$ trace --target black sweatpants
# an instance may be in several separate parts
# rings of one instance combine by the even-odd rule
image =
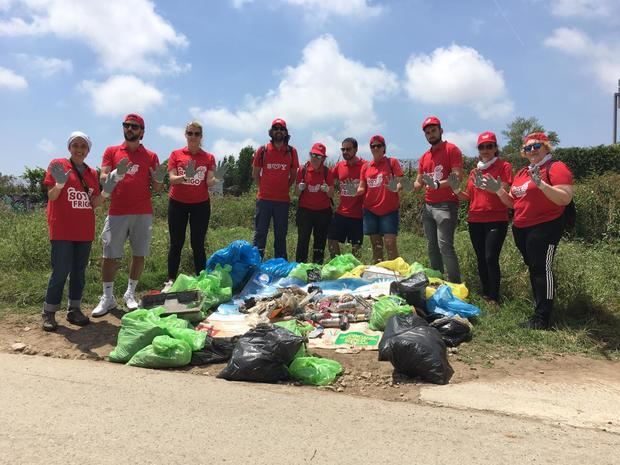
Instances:
[[[479,275],[481,282],[483,295],[488,297],[499,302],[501,273],[499,262],[500,253],[507,233],[508,226],[508,222],[504,221],[498,222],[468,222],[469,234],[477,259],[477,263]]]
[[[187,225],[189,220],[190,230],[190,242],[193,253],[195,272],[198,275],[205,267],[206,261],[205,240],[210,218],[210,201],[193,204],[184,203],[169,199],[168,222],[170,241],[170,246],[168,256],[168,279],[175,279],[177,275],[180,263],[181,253],[184,244]]]
[[[513,232],[515,243],[522,255],[525,263],[529,267],[530,280],[535,304],[534,317],[540,319],[548,325],[553,307],[554,289],[554,279],[552,267],[556,249],[564,230],[564,220],[562,216],[555,220],[524,228],[519,228],[513,225]]]
[[[313,235],[313,263],[322,264],[324,259],[324,253],[328,231],[332,216],[332,212],[331,208],[320,210],[312,210],[304,208],[298,208],[296,215],[296,222],[298,230],[298,235],[296,253],[296,262],[308,262],[308,249],[311,235]]]

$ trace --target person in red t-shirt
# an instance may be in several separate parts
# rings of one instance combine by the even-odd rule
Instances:
[[[327,235],[332,215],[331,203],[334,191],[334,181],[333,174],[325,164],[326,154],[326,146],[318,141],[312,147],[309,153],[311,159],[297,174],[295,194],[299,196],[299,202],[296,214],[296,224],[298,228],[298,234],[296,254],[296,262],[305,263],[308,259],[308,249],[311,235],[313,235],[313,263],[322,264],[324,257],[324,251],[327,239]]]
[[[463,160],[461,151],[456,145],[442,140],[443,130],[439,119],[433,115],[423,120],[422,127],[427,141],[431,144],[431,148],[423,154],[419,161],[418,172],[414,185],[414,190],[426,189],[422,218],[423,226],[428,246],[428,252],[431,268],[444,272],[444,265],[447,272],[447,277],[450,282],[461,283],[461,278],[458,260],[454,247],[454,235],[458,222],[458,199],[451,189],[448,183],[448,177],[450,173],[454,172],[460,182],[463,177]]]
[[[496,193],[507,207],[514,208],[513,233],[515,243],[528,267],[535,305],[534,314],[522,326],[533,329],[549,329],[553,306],[554,290],[553,260],[565,226],[564,211],[573,199],[573,175],[564,162],[552,160],[551,151],[552,147],[547,136],[541,132],[536,132],[525,137],[521,155],[529,160],[530,164],[516,174],[509,193],[503,189],[500,180],[489,175],[484,176],[484,188]]]
[[[113,292],[114,279],[118,269],[118,263],[124,254],[124,243],[129,239],[132,251],[132,258],[127,289],[123,297],[129,311],[138,308],[135,292],[139,278],[144,268],[144,259],[148,255],[152,231],[152,219],[151,186],[156,193],[163,189],[163,182],[167,171],[165,165],[160,165],[156,154],[146,149],[141,143],[145,130],[143,117],[133,113],[127,115],[122,123],[125,141],[122,145],[108,147],[104,152],[101,170],[101,179],[103,183],[112,182],[117,186],[111,194],[110,205],[101,236],[103,245],[102,275],[103,285],[103,294],[99,303],[92,313],[92,317],[100,317],[116,307],[116,301]]]
[[[254,156],[252,176],[258,187],[255,218],[255,231],[253,245],[257,247],[262,258],[264,254],[269,227],[272,219],[274,224],[274,258],[287,258],[286,238],[288,229],[288,216],[290,200],[289,194],[290,188],[296,178],[299,165],[297,152],[295,148],[289,145],[289,136],[286,122],[280,118],[276,118],[272,123],[269,133],[271,140],[267,145],[258,148]]]
[[[214,155],[204,151],[201,147],[203,132],[202,126],[199,122],[193,121],[186,125],[185,134],[187,145],[184,149],[174,150],[169,157],[167,166],[170,180],[168,219],[170,242],[168,257],[168,280],[165,285],[164,292],[169,290],[177,276],[180,263],[181,253],[185,240],[186,230],[188,222],[190,226],[190,241],[193,254],[195,272],[197,276],[205,267],[206,262],[205,241],[211,213],[210,201],[208,188],[216,183],[214,173],[216,165]]]
[[[388,260],[398,258],[397,238],[399,223],[399,208],[400,204],[399,193],[403,188],[402,181],[403,174],[400,164],[396,158],[386,156],[386,146],[385,139],[380,135],[375,135],[370,138],[370,147],[373,160],[363,166],[360,173],[360,183],[358,189],[358,195],[364,195],[363,206],[363,224],[364,234],[370,236],[374,264],[383,261],[384,242],[387,250]]]
[[[337,163],[332,170],[334,178],[339,184],[340,199],[339,204],[330,224],[328,235],[328,244],[331,258],[341,254],[339,243],[351,242],[353,256],[361,259],[361,247],[363,240],[363,214],[362,210],[364,197],[357,192],[359,186],[361,170],[366,161],[357,157],[358,143],[356,139],[349,137],[342,141],[341,150],[344,160]]]
[[[483,178],[487,174],[501,180],[503,189],[507,189],[512,182],[512,165],[500,158],[496,135],[491,132],[483,132],[478,138],[479,161],[476,168],[471,170],[465,190],[461,190],[457,174],[453,171],[448,178],[448,182],[454,193],[460,200],[469,201],[468,218],[468,226],[470,237],[477,259],[478,270],[482,288],[483,297],[495,306],[499,302],[501,274],[499,260],[501,251],[507,232],[509,219],[507,207],[492,193],[482,188]]]
[[[47,217],[51,247],[51,261],[52,271],[48,284],[42,315],[42,326],[45,331],[53,331],[58,327],[54,316],[60,308],[66,280],[69,276],[69,298],[67,319],[70,323],[80,326],[88,325],[89,319],[81,312],[81,303],[85,281],[85,274],[95,230],[95,220],[94,209],[103,203],[96,171],[84,162],[91,148],[91,140],[85,133],[77,131],[70,134],[66,143],[71,157],[55,159],[49,164],[43,183],[47,188],[48,198]]]

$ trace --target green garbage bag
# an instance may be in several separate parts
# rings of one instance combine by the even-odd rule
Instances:
[[[331,384],[342,371],[342,367],[340,363],[334,360],[316,357],[299,357],[294,359],[288,368],[291,377],[305,384],[316,385],[321,386]]]
[[[183,274],[179,274],[175,280],[172,286],[168,292],[180,292],[190,290],[194,290],[198,289],[197,281],[197,277],[193,277]]]
[[[300,263],[289,273],[288,277],[295,278],[308,283],[308,271],[313,270],[321,270],[321,265],[310,263]]]
[[[325,265],[323,267],[321,271],[321,280],[334,280],[339,278],[344,274],[352,270],[356,267],[362,264],[356,257],[349,253],[336,256]]]
[[[153,338],[152,344],[144,348],[137,353],[129,360],[128,365],[147,368],[168,368],[185,366],[190,363],[192,350],[190,346],[187,342],[164,335]]]
[[[288,320],[284,321],[275,322],[274,325],[282,327],[290,331],[295,335],[303,337],[305,342],[305,338],[306,334],[315,328],[310,324],[296,320]],[[307,352],[306,343],[304,342],[299,349],[295,355],[295,358],[299,357],[303,357],[307,356]]]
[[[191,277],[182,274],[178,276],[169,292],[177,292],[189,290],[197,290],[201,291],[203,298],[201,305],[201,309],[205,312],[211,308],[223,302],[229,301],[232,297],[232,279],[230,275],[230,265],[222,266],[218,264],[212,272],[208,273],[204,270],[196,277]]]
[[[413,308],[405,303],[407,302],[400,297],[395,295],[381,297],[373,306],[372,313],[369,324],[369,328],[376,331],[384,331],[387,321],[391,316],[399,314],[407,314],[413,312]]]
[[[198,351],[204,348],[206,341],[207,333],[202,331],[197,331],[193,329],[189,328],[182,328],[170,327],[166,329],[168,335],[176,339],[181,340],[187,342],[193,351]]]
[[[111,362],[124,363],[128,362],[132,356],[145,347],[152,343],[154,338],[164,334],[164,330],[159,324],[161,319],[158,315],[162,308],[148,310],[146,309],[139,309],[125,314],[121,319],[121,327],[118,334],[116,348],[110,353],[108,358]]]
[[[419,272],[424,272],[428,278],[432,278],[430,277],[443,279],[443,275],[440,271],[425,267],[421,264],[415,261],[411,266],[409,271],[409,275]]]

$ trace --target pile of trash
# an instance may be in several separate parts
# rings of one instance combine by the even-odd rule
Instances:
[[[142,299],[141,308],[122,317],[117,346],[109,357],[110,361],[151,368],[160,368],[228,362],[218,377],[233,381],[277,382],[291,380],[313,385],[330,385],[342,372],[342,366],[337,361],[312,355],[312,349],[330,349],[344,353],[357,353],[362,350],[377,350],[381,361],[390,361],[396,372],[436,384],[447,384],[453,373],[447,358],[447,349],[472,339],[472,325],[469,320],[479,315],[480,309],[466,302],[469,293],[465,285],[443,281],[440,273],[416,263],[410,264],[399,258],[367,267],[351,254],[339,255],[324,265],[289,262],[283,259],[273,259],[262,262],[256,248],[244,241],[235,241],[210,257],[203,272],[197,277],[179,275],[170,292],[149,294]]]

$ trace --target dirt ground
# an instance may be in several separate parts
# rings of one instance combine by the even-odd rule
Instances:
[[[90,359],[107,363],[106,356],[115,347],[122,311],[116,310],[100,319],[92,320],[91,324],[82,328],[66,323],[63,312],[58,315],[59,329],[54,333],[47,333],[41,330],[39,315],[20,315],[10,314],[0,317],[0,351],[4,352],[69,359]],[[552,379],[556,381],[577,381],[594,379],[598,376],[617,375],[620,364],[602,360],[595,360],[582,357],[553,354],[538,358],[496,359],[491,366],[464,363],[460,358],[458,349],[452,349],[448,356],[455,373],[450,382],[452,384],[476,380],[486,380],[490,381],[509,378],[528,380]],[[303,388],[329,390],[349,395],[403,402],[415,402],[419,399],[420,389],[423,383],[395,375],[390,362],[379,362],[377,351],[365,351],[355,354],[342,354],[329,350],[312,350],[315,354],[337,360],[344,366],[344,373],[332,386]],[[225,365],[215,364],[201,367],[188,367],[179,370],[195,375],[216,376]]]

